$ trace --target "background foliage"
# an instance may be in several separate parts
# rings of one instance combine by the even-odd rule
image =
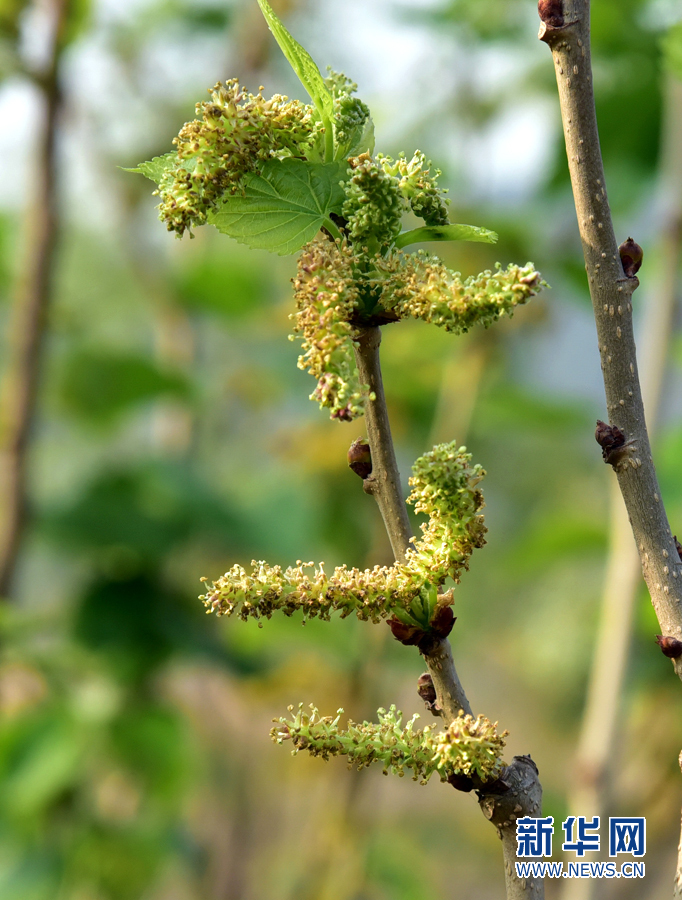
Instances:
[[[61,199],[65,212],[40,407],[31,453],[32,522],[22,554],[16,601],[0,608],[3,645],[0,663],[0,894],[4,900],[414,900],[434,895],[461,900],[499,896],[503,879],[497,842],[473,802],[434,781],[424,788],[370,771],[347,773],[341,761],[294,760],[267,739],[271,719],[301,699],[360,720],[394,701],[408,716],[422,709],[414,686],[421,670],[417,654],[393,642],[384,623],[271,621],[264,625],[208,619],[196,598],[200,579],[257,557],[285,565],[299,558],[362,566],[391,561],[377,512],[346,465],[345,450],[362,429],[330,420],[306,399],[313,385],[296,367],[297,347],[288,341],[293,262],[241,247],[206,227],[193,240],[175,241],[156,220],[149,182],[116,169],[163,152],[209,84],[236,75],[252,90],[298,92],[253,2],[196,0],[78,1],[73,7],[60,73],[66,103],[60,142]],[[384,328],[384,375],[402,472],[435,441],[458,439],[484,467],[489,539],[457,591],[454,653],[474,708],[510,731],[509,754],[530,752],[540,767],[547,814],[562,817],[597,614],[607,539],[608,478],[591,433],[604,406],[549,60],[537,40],[535,4],[527,0],[449,0],[304,5],[290,0],[277,8],[318,62],[348,72],[375,115],[380,146],[393,154],[418,145],[443,168],[455,219],[497,230],[499,245],[463,244],[438,248],[445,262],[465,273],[531,258],[553,288],[492,329],[457,338],[415,322]],[[595,84],[610,197],[620,238],[631,232],[646,250],[639,304],[656,264],[660,205],[657,172],[666,71],[680,72],[680,8],[662,0],[601,0],[593,10]],[[666,662],[653,643],[656,621],[642,592],[615,769],[617,813],[648,817],[647,880],[636,896],[657,897],[672,872],[679,807],[680,701]],[[40,50],[41,4],[6,2],[0,7],[0,102],[5,181],[0,196],[0,315],[5,343],[12,293],[21,265],[23,198],[31,179],[32,122],[40,115],[38,96],[18,66]],[[657,461],[671,522],[682,521],[679,343],[677,339],[665,391]]]

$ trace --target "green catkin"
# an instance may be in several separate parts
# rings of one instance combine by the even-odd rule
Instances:
[[[324,240],[315,240],[305,247],[299,258],[297,276],[294,282],[296,313],[291,316],[295,323],[292,337],[301,336],[303,353],[298,360],[299,368],[306,370],[318,380],[318,384],[310,399],[317,400],[321,408],[330,408],[332,418],[349,421],[362,414],[366,395],[358,381],[354,358],[353,341],[353,328],[349,321],[358,306],[358,286],[353,273],[353,257],[347,245]]]
[[[259,163],[269,158],[304,154],[316,135],[312,108],[278,94],[266,100],[261,93],[253,95],[244,90],[237,79],[232,79],[223,84],[217,83],[211,91],[211,101],[197,103],[196,109],[197,119],[185,124],[174,141],[177,148],[177,163],[164,174],[159,184],[160,219],[166,223],[168,229],[182,236],[186,230],[206,223],[208,213],[223,195],[237,192],[244,175],[257,169]]]
[[[531,262],[524,267],[512,264],[503,270],[499,265],[494,272],[489,270],[466,279],[444,266],[439,259],[421,251],[415,254],[394,250],[387,258],[375,260],[375,285],[381,292],[383,305],[400,317],[410,316],[438,326],[454,333],[465,333],[477,323],[487,327],[504,314],[511,316],[515,307],[526,303],[538,290],[542,280]]]
[[[404,775],[406,769],[411,770],[413,779],[425,785],[435,772],[443,782],[453,775],[477,775],[483,782],[497,779],[503,765],[502,756],[507,732],[497,733],[497,727],[484,716],[463,715],[454,720],[444,732],[436,733],[433,725],[419,730],[415,728],[416,714],[402,727],[402,713],[394,707],[378,710],[378,723],[348,721],[345,729],[340,728],[341,708],[335,717],[320,717],[317,709],[310,705],[311,713],[304,712],[303,703],[296,710],[290,705],[291,718],[280,717],[271,731],[272,740],[278,743],[292,740],[294,755],[304,750],[327,761],[332,756],[347,756],[350,767],[361,769],[376,761],[384,766],[384,774]]]
[[[362,570],[340,566],[328,575],[321,564],[297,562],[296,566],[285,569],[254,560],[250,573],[237,564],[215,581],[201,597],[208,612],[248,619],[270,618],[276,610],[290,616],[300,610],[305,618],[329,619],[335,610],[345,617],[353,613],[360,619],[376,622],[393,614],[426,628],[425,615],[432,615],[436,609],[435,599],[446,578],[458,581],[474,549],[484,545],[486,531],[481,510],[484,504],[479,484],[485,473],[479,465],[471,466],[471,455],[452,443],[439,445],[415,463],[410,483],[412,490],[408,500],[416,510],[429,516],[428,522],[422,525],[422,537],[407,552],[405,563]],[[427,612],[422,614],[415,601],[427,597]],[[452,594],[445,594],[439,602],[452,603]]]
[[[386,156],[378,155],[377,158],[387,174],[399,179],[398,188],[402,196],[408,203],[413,213],[424,220],[425,224],[435,226],[448,224],[449,219],[447,206],[450,202],[443,195],[448,192],[439,189],[437,183],[442,171],[436,169],[430,174],[432,164],[430,160],[426,162],[425,155],[417,149],[409,162],[402,153],[396,161]]]

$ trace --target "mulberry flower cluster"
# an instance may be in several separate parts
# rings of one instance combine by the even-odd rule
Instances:
[[[307,369],[319,382],[310,398],[331,409],[331,417],[348,421],[362,414],[367,397],[358,381],[353,350],[353,323],[376,315],[397,320],[407,317],[419,318],[455,333],[467,332],[477,322],[487,327],[504,314],[512,315],[515,307],[526,303],[537,291],[543,282],[531,263],[523,267],[514,264],[465,279],[442,264],[438,259],[423,252],[413,254],[394,249],[384,256],[379,253],[363,261],[349,243],[318,239],[305,247],[300,257],[297,276],[294,282],[297,307],[295,333],[302,335],[304,353],[299,359],[299,367]],[[361,207],[353,226],[358,228],[356,235],[362,234],[363,223],[369,223],[377,207],[370,202],[366,207]],[[379,179],[377,166],[368,157],[355,172],[364,172],[358,184],[365,183],[370,171]]]
[[[464,280],[459,273],[453,272],[434,257],[422,251],[414,255],[397,250],[388,257],[375,260],[375,284],[381,291],[383,304],[401,318],[409,316],[431,323],[454,333],[466,333],[475,323],[487,327],[504,314],[512,316],[514,307],[524,304],[535,294],[543,282],[531,262],[522,267],[512,264],[503,270],[499,264],[494,272],[489,270]]]
[[[402,196],[409,205],[412,211],[428,225],[446,225],[449,220],[447,206],[449,202],[443,195],[447,192],[438,188],[437,181],[442,173],[438,168],[430,175],[431,161],[426,161],[424,153],[417,150],[409,162],[402,153],[396,161],[387,156],[378,155],[378,159],[386,173],[398,179],[398,188]]]
[[[452,593],[438,595],[443,582],[448,576],[458,582],[461,570],[466,569],[473,549],[484,545],[483,497],[478,485],[485,472],[478,465],[471,467],[471,455],[453,443],[439,445],[415,463],[410,483],[412,490],[408,502],[415,504],[416,510],[429,516],[421,539],[407,553],[405,563],[363,570],[339,566],[328,576],[322,565],[298,563],[286,569],[254,561],[249,574],[238,564],[214,582],[201,598],[209,613],[255,619],[270,618],[276,610],[290,616],[300,610],[305,618],[329,619],[335,610],[344,618],[354,612],[360,619],[375,622],[392,615],[404,622],[426,629],[440,605],[452,603]]]
[[[240,86],[238,79],[231,79],[223,85],[218,83],[210,90],[211,100],[196,105],[197,119],[185,124],[173,142],[178,147],[174,164],[167,169],[159,183],[160,219],[180,237],[187,230],[205,223],[209,211],[223,194],[236,192],[244,175],[256,169],[259,162],[274,156],[281,158],[305,153],[314,141],[317,126],[313,116],[313,108],[278,94],[266,100],[261,91],[255,97]]]
[[[433,725],[416,730],[415,723],[419,716],[415,715],[402,727],[402,713],[394,707],[378,710],[378,723],[349,721],[345,729],[340,728],[341,708],[335,717],[321,717],[313,705],[309,714],[304,712],[302,703],[297,711],[288,706],[291,718],[280,717],[271,731],[271,737],[276,743],[292,740],[294,755],[303,750],[327,760],[332,756],[347,756],[350,768],[356,765],[359,770],[375,762],[382,763],[384,774],[396,774],[403,777],[407,768],[413,772],[412,779],[425,785],[435,772],[443,782],[453,775],[478,775],[483,782],[497,779],[503,766],[502,757],[507,732],[498,733],[496,726],[483,716],[462,715],[453,721],[445,732],[436,733]]]
[[[297,312],[290,317],[295,321],[293,337],[301,334],[303,352],[298,361],[299,368],[307,369],[319,382],[310,399],[317,400],[321,406],[330,408],[332,418],[348,421],[362,414],[365,393],[358,381],[353,352],[353,330],[350,320],[358,307],[358,284],[354,277],[352,255],[347,245],[318,239],[306,246],[299,259],[298,270],[294,284]]]
[[[346,188],[346,199],[342,209],[342,215],[347,220],[346,230],[352,244],[359,248],[359,252],[372,255],[380,251],[384,252],[400,232],[403,207],[398,178],[386,171],[379,161],[374,160],[367,152],[348,160],[352,173]]]
[[[482,492],[476,487],[486,474],[479,464],[470,467],[471,455],[466,453],[466,448],[456,449],[456,443],[438,445],[415,462],[409,482],[412,489],[409,499],[417,513],[425,513],[430,518],[421,526],[423,537],[414,548],[408,549],[406,565],[415,571],[419,571],[427,583],[441,585],[448,577],[459,583],[461,571],[468,569],[468,562],[473,550],[484,546],[486,529],[480,510],[484,505]]]
[[[324,81],[332,93],[334,113],[333,118],[334,135],[337,148],[335,157],[339,159],[346,158],[361,138],[359,136],[373,128],[368,106],[357,97],[353,96],[357,90],[358,85],[342,73],[337,73],[328,68],[328,76]],[[373,146],[373,139],[367,143]]]

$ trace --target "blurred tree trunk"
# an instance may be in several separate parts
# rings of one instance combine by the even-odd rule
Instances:
[[[50,0],[46,13],[51,19],[50,43],[43,71],[33,77],[42,95],[43,111],[36,162],[31,182],[32,195],[28,205],[25,224],[24,264],[17,281],[9,341],[8,361],[0,401],[0,596],[8,596],[11,589],[27,518],[28,453],[31,430],[35,414],[48,311],[53,291],[53,278],[59,229],[59,215],[57,195],[57,137],[62,98],[59,83],[59,65],[65,24],[69,8],[69,0]]]

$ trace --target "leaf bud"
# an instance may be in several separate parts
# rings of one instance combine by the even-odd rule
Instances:
[[[347,455],[349,467],[360,477],[364,480],[372,473],[372,464],[370,448],[368,443],[363,438],[358,438],[351,444]]]
[[[629,236],[627,240],[620,244],[619,248],[619,252],[625,275],[630,278],[634,278],[641,266],[643,258],[643,249]]]
[[[439,607],[429,623],[432,630],[438,637],[445,638],[450,634],[456,620],[451,606]]]
[[[386,621],[395,639],[407,646],[418,645],[421,639],[426,636],[425,632],[417,626],[408,624],[401,621],[394,616]]]
[[[431,676],[429,672],[421,674],[417,682],[417,692],[424,702],[427,710],[431,711],[434,716],[440,715],[440,709],[437,704],[436,690]]]
[[[663,654],[667,657],[672,659],[676,659],[682,656],[682,641],[670,636],[657,635],[655,639]]]
[[[563,4],[562,0],[539,0],[538,5],[538,13],[543,23],[550,28],[558,28],[564,25],[564,21]]]
[[[618,427],[609,425],[598,419],[594,436],[596,440],[602,448],[602,454],[605,462],[615,466],[618,462],[620,457],[620,452],[625,445],[625,435]]]

